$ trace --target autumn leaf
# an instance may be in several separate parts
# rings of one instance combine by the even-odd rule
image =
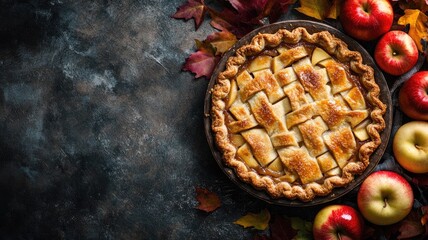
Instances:
[[[278,21],[282,14],[286,13],[288,10],[290,5],[294,4],[297,0],[269,0],[267,4],[265,6],[263,12],[263,16],[268,17],[270,23],[274,23],[274,22]]]
[[[399,229],[400,234],[399,235],[397,238],[398,239],[407,239],[415,237],[424,233],[425,232],[425,228],[419,223],[421,222],[405,220],[401,222]]]
[[[265,230],[268,226],[270,219],[270,214],[268,210],[267,209],[263,209],[260,213],[249,213],[235,221],[234,223],[242,226],[245,228],[250,227],[254,228],[258,230]]]
[[[418,186],[423,186],[428,187],[428,175],[424,174],[420,174],[413,176],[413,177],[411,181]]]
[[[275,215],[272,220],[269,226],[271,235],[271,240],[279,240],[292,239],[297,235],[298,231],[293,228],[290,219],[287,219],[279,215]]]
[[[206,11],[206,7],[204,1],[205,0],[187,0],[187,2],[180,6],[172,17],[178,19],[183,19],[188,20],[192,18],[194,19],[195,25],[195,29],[198,29],[202,23],[203,22]]]
[[[312,234],[312,223],[304,220],[300,218],[294,217],[292,218],[290,218],[292,228],[296,230],[297,232],[295,239],[309,239]]]
[[[399,4],[400,8],[404,10],[409,9],[418,9],[425,13],[428,11],[428,0],[403,0],[397,1],[399,0],[392,0],[395,2],[399,2]]]
[[[236,37],[240,38],[247,34],[255,28],[253,25],[243,22],[239,15],[231,10],[226,8],[221,11],[217,11],[213,9],[209,8],[208,11],[211,18],[211,23],[210,21],[211,26],[218,30],[232,32]]]
[[[399,18],[398,23],[400,25],[409,25],[409,34],[415,42],[418,47],[419,51],[423,52],[424,50],[421,41],[428,41],[428,17],[424,13],[417,9],[406,9],[403,16]]]
[[[421,224],[425,226],[427,226],[428,224],[427,225],[428,221],[428,206],[422,206],[421,209],[422,215],[421,220]]]
[[[215,50],[215,55],[221,55],[227,51],[237,42],[237,38],[234,34],[227,31],[223,31],[221,32],[216,32],[211,34],[206,38],[205,42],[211,44],[211,45]]]
[[[319,20],[323,20],[326,18],[330,18],[335,19],[338,17],[340,10],[339,12],[340,6],[340,1],[336,0],[300,0],[300,7],[296,8],[296,10],[308,16],[315,18]]]
[[[426,231],[424,227],[419,220],[419,216],[417,212],[418,211],[412,210],[409,214],[405,219],[399,222],[399,227],[398,229],[399,235],[396,239],[406,239],[413,238],[422,234]]]
[[[196,187],[196,198],[199,203],[199,204],[196,208],[203,211],[207,212],[211,212],[215,210],[221,206],[221,202],[220,199],[217,194],[214,193],[204,188]]]
[[[333,2],[329,10],[326,15],[326,18],[334,19],[338,19],[338,18],[340,14],[341,5],[342,1],[340,0],[333,0]]]

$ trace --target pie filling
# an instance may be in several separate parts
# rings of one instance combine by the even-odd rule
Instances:
[[[281,43],[266,46],[261,50],[245,55],[245,62],[232,58],[214,90],[221,93],[213,95],[213,129],[217,134],[217,144],[223,151],[226,163],[234,168],[240,178],[258,188],[263,188],[274,197],[298,198],[304,201],[309,201],[317,195],[326,195],[335,187],[344,186],[352,180],[354,175],[363,173],[369,162],[369,156],[379,144],[378,134],[373,132],[372,127],[380,124],[379,131],[384,127],[383,118],[374,118],[370,115],[380,109],[382,115],[386,107],[379,102],[376,95],[377,85],[373,86],[374,81],[370,67],[364,65],[363,69],[369,71],[368,76],[372,78],[364,82],[361,78],[367,78],[367,72],[353,72],[353,61],[339,61],[343,54],[332,51],[328,52],[303,29],[297,29],[294,34],[306,34],[311,37],[308,41],[301,40],[295,43],[285,42],[283,34]],[[325,32],[319,37],[329,38],[341,42]],[[218,127],[223,127],[222,134],[219,134]],[[369,143],[370,148],[361,149]],[[229,72],[232,65],[234,74]],[[273,35],[266,34],[267,39]],[[368,85],[370,89],[365,88],[364,84]]]

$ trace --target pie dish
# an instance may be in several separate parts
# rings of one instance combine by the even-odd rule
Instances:
[[[249,184],[252,188],[263,191],[272,199],[298,200],[304,202],[311,202],[315,198],[329,195],[337,188],[346,188],[373,166],[372,156],[385,140],[381,135],[386,128],[385,115],[388,105],[381,97],[381,89],[376,81],[373,67],[365,64],[361,52],[350,50],[345,42],[326,30],[310,30],[304,26],[295,26],[288,29],[279,27],[272,32],[255,32],[249,41],[233,50],[213,78],[213,85],[209,88],[210,100],[209,118],[213,141],[225,166],[233,170],[239,181]]]

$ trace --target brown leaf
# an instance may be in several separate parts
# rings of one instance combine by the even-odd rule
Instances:
[[[338,18],[340,14],[341,5],[342,1],[340,0],[333,0],[333,2],[329,10],[326,15],[326,18],[334,19],[338,19]]]
[[[411,9],[418,9],[425,13],[428,11],[428,0],[399,0],[401,1],[396,0],[394,0],[399,2],[399,5],[402,10]]]
[[[196,208],[203,211],[208,212],[212,212],[221,206],[221,202],[220,199],[217,194],[214,193],[204,188],[196,187],[196,198],[199,203],[199,204]]]
[[[416,221],[405,220],[401,222],[399,229],[400,234],[399,235],[397,238],[398,239],[403,239],[412,238],[422,234],[425,232],[425,228],[422,226],[420,222]]]
[[[428,221],[428,206],[422,206],[421,209],[422,215],[421,220],[421,224],[425,226],[427,226],[428,224],[427,225]]]
[[[409,30],[409,34],[415,42],[418,47],[419,51],[423,52],[423,47],[421,41],[422,40],[428,41],[428,16],[424,14],[424,13],[417,9],[407,9],[406,8],[405,13],[402,17],[399,18],[398,23],[400,25],[405,25],[409,24],[410,28]]]
[[[242,226],[245,228],[250,227],[254,228],[258,230],[265,230],[268,226],[270,219],[270,214],[268,210],[267,209],[263,209],[260,213],[249,213],[235,221],[234,223]]]
[[[201,24],[202,24],[206,11],[206,7],[204,1],[205,0],[187,0],[187,2],[180,6],[172,17],[178,19],[183,19],[188,20],[192,18],[194,19],[195,25],[195,29],[198,29]]]

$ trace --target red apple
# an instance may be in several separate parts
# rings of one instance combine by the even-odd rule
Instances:
[[[394,12],[391,3],[387,0],[345,0],[342,4],[340,15],[340,21],[345,32],[352,37],[359,40],[368,41],[373,40],[390,30],[393,22]]]
[[[396,76],[401,75],[407,72],[415,66],[417,62],[418,58],[418,50],[416,45],[413,39],[404,31],[394,30],[395,31],[390,31],[383,35],[377,44],[374,53],[374,57],[376,62],[381,69],[387,73]]]
[[[422,121],[411,121],[401,126],[397,131],[394,137],[393,142],[393,152],[395,157],[397,161],[402,167],[411,172],[416,173],[428,173],[428,122]]]
[[[403,85],[400,90],[399,95],[399,105],[401,110],[408,116],[416,120],[428,120],[428,71],[420,71],[411,76]]]
[[[349,206],[345,205],[330,205],[320,210],[315,217],[313,227],[313,233],[314,239],[321,240],[345,240],[343,239],[355,240],[362,239],[363,230],[364,226],[364,222],[362,218],[358,212],[353,208]]]
[[[413,205],[414,195],[411,187],[407,180],[397,173],[390,171],[378,171],[369,175],[362,183],[357,195],[357,203],[360,211],[364,218],[365,218],[370,222],[379,225],[389,225],[398,222],[406,217],[411,210]]]

